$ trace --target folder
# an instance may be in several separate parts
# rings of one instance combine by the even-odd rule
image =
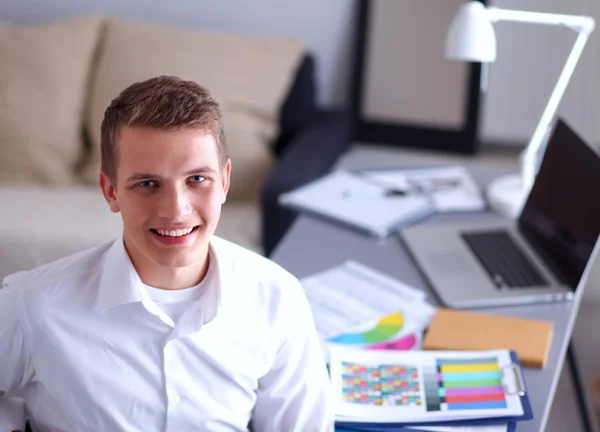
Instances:
[[[408,427],[401,427],[397,428],[392,428],[381,430],[385,432],[437,432],[438,429],[434,428],[430,430],[423,428],[419,427],[419,429]],[[335,427],[335,432],[375,432],[380,431],[380,429],[348,429]],[[508,423],[501,428],[501,432],[515,432],[517,429],[517,423]],[[454,428],[456,428],[457,432],[465,431],[462,426],[458,426]],[[490,430],[483,426],[479,426],[482,432],[487,432]],[[477,432],[475,429],[470,432]]]
[[[525,366],[541,368],[545,366],[550,348],[553,335],[553,323],[544,321],[525,319],[459,310],[439,308],[431,321],[423,342],[423,350],[460,350],[473,351],[493,349],[508,349],[516,352],[521,362]]]

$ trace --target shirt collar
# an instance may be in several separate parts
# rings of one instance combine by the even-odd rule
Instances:
[[[121,234],[107,251],[102,268],[97,299],[97,304],[102,311],[125,304],[137,302],[152,302],[138,274],[133,265],[124,245],[123,235]],[[222,287],[226,285],[232,269],[228,264],[229,260],[225,250],[219,246],[219,239],[213,237],[210,246],[214,252],[216,271],[216,304],[217,310],[221,303]]]
[[[102,311],[121,305],[142,301],[141,288],[142,288],[141,281],[126,251],[123,240],[123,235],[120,235],[108,250],[105,256],[99,286],[97,302]]]

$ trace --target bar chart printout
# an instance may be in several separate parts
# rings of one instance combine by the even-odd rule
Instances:
[[[426,406],[427,411],[441,411],[491,409],[507,408],[507,403],[502,380],[502,371],[495,356],[486,358],[464,358],[460,359],[444,358],[438,358],[434,365],[423,365],[423,377]]]

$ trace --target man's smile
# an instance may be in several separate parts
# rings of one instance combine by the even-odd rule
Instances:
[[[162,236],[179,237],[184,236],[189,234],[193,231],[199,227],[194,225],[193,227],[181,228],[160,228],[152,229],[150,230]]]
[[[199,227],[199,225],[195,226],[182,228],[168,227],[154,228],[149,230],[153,235],[153,237],[163,245],[171,246],[182,245],[192,242],[195,237]]]

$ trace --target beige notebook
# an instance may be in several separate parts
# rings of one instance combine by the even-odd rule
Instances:
[[[502,349],[512,350],[516,352],[522,365],[540,368],[545,366],[553,335],[553,324],[549,322],[456,310],[442,308],[437,311],[431,322],[423,342],[423,349],[430,350],[464,350],[468,351]]]

